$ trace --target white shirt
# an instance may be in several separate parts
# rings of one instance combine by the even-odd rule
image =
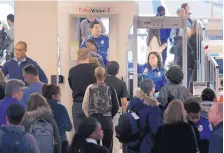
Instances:
[[[90,138],[86,138],[86,142],[90,143],[97,144],[97,141],[94,139]]]

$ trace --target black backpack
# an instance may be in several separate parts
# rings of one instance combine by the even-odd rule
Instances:
[[[133,150],[139,150],[141,142],[145,135],[149,132],[149,128],[148,124],[146,124],[146,128],[142,130],[139,125],[140,123],[139,112],[146,106],[142,106],[138,111],[134,111],[133,109],[121,115],[118,121],[118,125],[115,127],[116,135],[120,142],[126,144],[128,147],[129,148]],[[147,119],[148,121],[148,117],[147,115]]]

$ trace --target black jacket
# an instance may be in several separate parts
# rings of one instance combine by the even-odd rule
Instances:
[[[159,128],[156,134],[154,144],[152,151],[152,153],[196,153],[197,150],[195,141],[193,133],[190,125],[186,123],[179,123],[175,124],[166,124],[160,127]],[[197,141],[199,144],[199,135],[198,130],[194,128],[194,129],[196,136]]]
[[[85,143],[83,147],[83,145],[79,146],[79,144],[75,144],[77,145],[76,148],[72,148],[72,145],[70,146],[69,153],[109,153],[109,150],[106,148],[102,146],[92,143]]]

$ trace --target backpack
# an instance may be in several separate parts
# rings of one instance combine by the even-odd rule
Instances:
[[[0,152],[3,153],[30,153],[30,149],[28,145],[28,143],[24,142],[23,139],[24,137],[27,133],[25,131],[19,132],[14,131],[10,131],[5,127],[1,127],[0,131],[1,129],[4,132],[1,144],[0,145]]]
[[[54,151],[54,147],[55,143],[54,138],[54,134],[52,125],[45,120],[41,119],[37,119],[39,120],[34,121],[31,125],[29,129],[29,131],[34,137],[36,141],[38,146],[41,153],[53,153]]]
[[[146,129],[142,130],[139,125],[140,123],[139,112],[145,107],[141,107],[138,111],[134,111],[133,109],[121,115],[118,121],[118,125],[115,127],[116,135],[120,142],[126,144],[128,147],[129,148],[133,150],[139,150],[141,142],[141,141],[144,137],[149,131],[149,128],[147,123]],[[147,119],[148,121],[148,117],[147,115]],[[145,132],[142,132],[143,131]]]

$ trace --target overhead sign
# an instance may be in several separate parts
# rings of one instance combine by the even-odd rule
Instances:
[[[107,7],[109,8],[78,8],[77,10],[78,14],[104,14],[111,13],[111,8]]]

